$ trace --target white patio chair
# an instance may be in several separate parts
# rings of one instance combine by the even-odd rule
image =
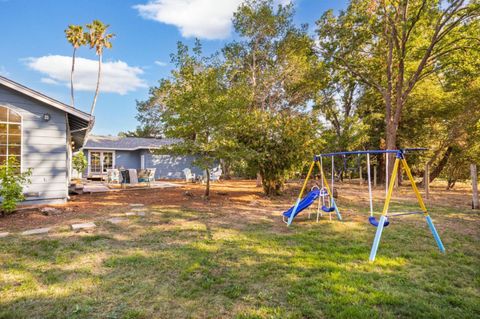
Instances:
[[[192,171],[188,168],[185,168],[183,171],[183,172],[185,176],[186,182],[190,182],[188,181],[194,182],[195,180],[195,174],[191,172]]]
[[[214,182],[217,181],[219,181],[222,174],[222,170],[219,166],[217,169],[212,170],[212,172],[210,174],[210,180]]]

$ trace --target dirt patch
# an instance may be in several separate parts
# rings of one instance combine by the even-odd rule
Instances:
[[[130,204],[142,203],[148,210],[148,205],[168,209],[190,209],[198,212],[213,213],[220,218],[217,222],[228,222],[241,228],[241,221],[260,222],[266,222],[273,221],[272,226],[281,231],[285,230],[279,214],[285,210],[294,202],[301,185],[300,181],[289,182],[283,196],[272,198],[264,197],[262,189],[255,186],[255,181],[245,180],[236,180],[232,181],[223,181],[212,185],[211,196],[209,200],[203,199],[204,185],[180,182],[181,187],[173,188],[133,190],[114,192],[87,194],[73,196],[68,203],[60,205],[51,205],[62,212],[58,214],[46,215],[41,212],[40,207],[31,207],[0,219],[0,231],[16,231],[40,227],[65,226],[70,224],[92,221],[131,210]],[[353,183],[335,184],[339,194],[339,207],[344,203],[358,205],[359,209],[347,210],[343,211],[344,216],[351,220],[364,220],[368,213],[368,199],[367,184],[361,185]],[[430,199],[426,202],[447,207],[456,207],[464,211],[470,207],[470,194],[468,190],[468,185],[458,186],[454,191],[446,191],[443,185],[432,185]],[[403,186],[395,193],[394,200],[414,204],[415,196],[409,187]],[[379,208],[384,198],[384,187],[379,187],[374,190],[374,197]],[[475,218],[478,219],[478,214],[473,214]]]

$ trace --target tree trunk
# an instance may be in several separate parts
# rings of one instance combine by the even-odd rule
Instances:
[[[262,187],[262,178],[263,180],[261,173],[259,172],[257,172],[256,183],[256,187]]]
[[[232,179],[231,178],[230,162],[223,159],[222,160],[221,158],[220,163],[223,173],[223,179],[228,180]]]
[[[206,185],[205,192],[204,194],[205,198],[209,198],[210,192],[210,171],[207,167],[205,170],[206,174]]]
[[[389,150],[395,150],[396,148],[397,132],[393,119],[387,119],[386,132],[386,149]],[[394,165],[395,159],[395,154],[391,153],[387,153],[386,156],[388,156],[388,167],[386,171],[386,176],[388,176],[388,181],[390,181]]]
[[[92,104],[91,108],[90,115],[93,115],[95,109],[98,96],[100,83],[101,79],[101,75],[102,59],[102,54],[99,54],[98,61],[99,62],[98,67],[97,81],[95,93]]]
[[[441,173],[448,162],[449,159],[452,153],[453,149],[451,146],[449,146],[446,151],[442,158],[439,162],[432,170],[430,176],[430,183],[434,181]]]
[[[74,75],[75,63],[76,51],[76,47],[74,47],[72,56],[72,60],[71,77],[71,103],[72,109],[74,106],[74,81],[73,83]]]

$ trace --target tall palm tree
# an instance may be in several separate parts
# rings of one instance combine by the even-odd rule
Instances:
[[[72,62],[71,73],[71,104],[74,108],[74,76],[75,64],[76,52],[78,48],[86,44],[87,40],[82,26],[78,25],[69,25],[67,29],[64,30],[67,41],[73,46]]]
[[[93,115],[95,108],[97,100],[101,78],[101,72],[102,60],[103,52],[104,48],[110,49],[112,47],[112,43],[110,41],[114,36],[114,34],[108,34],[107,30],[109,26],[98,20],[94,20],[91,24],[87,24],[86,26],[88,30],[85,34],[90,48],[95,48],[96,53],[98,57],[98,66],[97,83],[94,97],[91,108],[90,115]]]

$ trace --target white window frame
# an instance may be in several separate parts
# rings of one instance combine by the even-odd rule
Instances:
[[[23,121],[23,115],[17,110],[16,109],[0,103],[0,107],[6,108],[7,110],[11,110],[20,116],[20,122],[8,122],[0,121],[0,123],[7,124],[8,128],[8,123],[19,124],[20,124],[20,132],[21,136],[20,143],[20,172],[23,172],[23,157],[24,159],[23,153],[24,137],[23,126],[24,128]],[[8,156],[8,145],[10,144],[7,144],[6,155],[8,161],[9,154]],[[7,141],[9,140],[8,135],[9,137],[9,130],[7,129]]]
[[[88,163],[88,176],[92,176],[91,167],[91,154],[92,152],[96,153],[100,153],[100,163],[101,171],[100,173],[96,172],[94,172],[94,174],[99,175],[103,175],[103,168],[104,164],[103,163],[104,153],[112,153],[112,168],[116,168],[116,152],[113,150],[88,150],[88,159],[87,157]]]

